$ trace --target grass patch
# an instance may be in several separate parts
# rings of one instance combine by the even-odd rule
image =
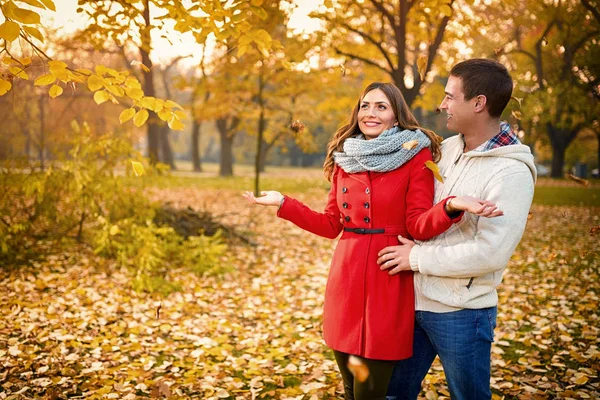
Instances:
[[[600,207],[600,188],[596,187],[587,188],[585,187],[558,186],[536,186],[533,200],[534,204],[554,206],[583,206],[587,207],[591,206],[596,207]]]

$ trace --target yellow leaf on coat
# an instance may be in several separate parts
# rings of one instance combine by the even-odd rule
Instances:
[[[425,166],[433,172],[434,176],[438,181],[442,183],[444,182],[443,178],[440,173],[439,168],[437,164],[430,160],[429,160],[425,162]]]

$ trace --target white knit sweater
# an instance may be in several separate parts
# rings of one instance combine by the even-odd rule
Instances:
[[[426,242],[420,242],[412,248],[410,255],[411,268],[416,272],[414,277],[416,310],[446,312],[467,308],[474,309],[495,306],[498,301],[496,289],[502,279],[502,274],[524,231],[533,196],[536,173],[533,157],[527,145],[510,145],[483,152],[471,151],[463,153],[463,138],[458,135],[445,140],[442,144],[442,158],[438,164],[444,183],[436,182],[435,203],[449,196],[466,195],[492,201],[504,212],[504,216],[493,218],[481,218],[466,212],[461,220],[444,233]]]

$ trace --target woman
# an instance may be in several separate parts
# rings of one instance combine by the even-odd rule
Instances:
[[[436,135],[431,131],[421,128],[409,109],[399,89],[391,83],[373,83],[366,88],[352,112],[349,123],[339,128],[330,141],[324,165],[324,174],[332,183],[324,213],[318,213],[292,198],[273,191],[262,192],[262,196],[257,198],[249,191],[243,195],[248,201],[262,205],[279,207],[277,215],[308,231],[329,238],[335,238],[343,231],[334,253],[326,289],[323,322],[323,333],[326,344],[332,348],[342,375],[347,399],[385,399],[388,383],[394,367],[394,361],[411,357],[414,307],[412,271],[391,276],[377,266],[377,253],[385,247],[398,244],[397,235],[419,240],[426,240],[443,232],[462,216],[461,212],[454,220],[448,214],[459,210],[472,212],[482,216],[502,215],[491,203],[468,197],[447,198],[431,208],[434,191],[434,177],[432,171],[425,166],[425,162],[440,159],[440,150]],[[347,366],[350,355],[357,356],[371,372],[364,383],[354,378]]]

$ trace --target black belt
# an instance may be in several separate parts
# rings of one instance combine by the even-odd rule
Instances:
[[[378,234],[385,233],[385,229],[383,228],[370,229],[366,228],[349,228],[345,227],[343,230],[346,232],[352,232],[358,234]]]

